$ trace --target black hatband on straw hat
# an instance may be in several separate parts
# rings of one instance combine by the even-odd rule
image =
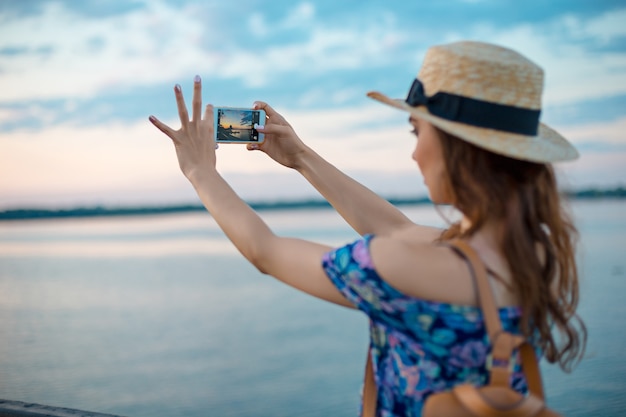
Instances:
[[[537,135],[541,111],[513,106],[494,103],[444,92],[438,92],[432,96],[426,96],[423,85],[419,79],[415,79],[405,100],[407,104],[414,107],[422,105],[426,106],[431,114],[445,119],[475,126],[531,136]]]

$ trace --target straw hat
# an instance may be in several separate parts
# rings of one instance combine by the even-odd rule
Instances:
[[[427,51],[423,65],[406,99],[392,99],[378,92],[367,93],[369,97],[412,114],[459,138],[495,153],[518,159],[544,163],[577,159],[578,151],[556,131],[539,122],[543,84],[543,69],[515,51],[487,43],[465,41],[432,47]]]

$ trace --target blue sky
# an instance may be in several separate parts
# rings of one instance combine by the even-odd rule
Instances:
[[[364,93],[375,89],[400,97],[405,95],[429,46],[461,39],[489,41],[516,49],[541,65],[546,71],[543,120],[559,130],[579,148],[582,156],[577,162],[558,165],[565,185],[572,188],[626,184],[626,24],[626,5],[619,1],[527,1],[489,0],[414,1],[183,1],[0,1],[0,208],[23,206],[117,205],[196,202],[194,192],[179,172],[171,143],[146,121],[150,113],[177,126],[172,86],[179,82],[188,93],[195,73],[203,77],[205,101],[224,106],[250,106],[255,99],[266,100],[286,116],[302,137],[330,161],[385,196],[424,195],[422,180],[410,155],[413,146],[406,115],[367,100]],[[239,145],[227,145],[218,150],[218,166],[244,198],[259,200],[309,197],[316,194],[298,175]]]

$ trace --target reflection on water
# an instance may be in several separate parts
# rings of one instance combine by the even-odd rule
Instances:
[[[356,415],[367,340],[367,322],[361,314],[310,298],[263,275],[246,263],[221,233],[207,213],[162,216],[38,221],[0,223],[0,398],[27,401],[134,416],[204,416],[208,414],[232,416]],[[613,202],[575,204],[582,235],[581,260],[583,279],[581,312],[591,331],[587,357],[571,376],[553,367],[544,367],[550,404],[570,416],[592,415],[601,408],[604,415],[623,415],[626,367],[622,353],[626,337],[616,329],[626,316],[621,296],[625,290],[623,249],[626,243],[625,203]],[[336,246],[357,236],[331,210],[265,212],[261,213],[279,234],[304,237]],[[411,219],[436,226],[444,224],[432,208],[423,206],[404,209]]]

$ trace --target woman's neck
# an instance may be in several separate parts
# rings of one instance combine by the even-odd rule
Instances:
[[[477,246],[477,248],[489,249],[490,251],[499,253],[500,251],[501,239],[500,241],[501,222],[491,220],[484,223],[479,229],[474,231],[468,239],[469,242]],[[465,216],[461,220],[460,227],[462,234],[471,228],[472,224],[471,220]]]
[[[491,220],[484,224],[467,238],[468,243],[475,249],[483,261],[491,270],[504,277],[509,275],[508,270],[508,263],[503,253],[501,237],[502,223],[498,221]],[[471,222],[467,217],[463,217],[460,226],[462,232],[468,230],[471,226]]]

